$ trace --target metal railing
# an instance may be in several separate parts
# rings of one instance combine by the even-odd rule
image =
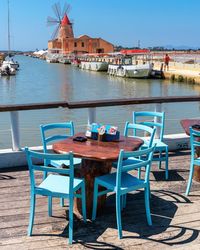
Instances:
[[[89,101],[81,101],[77,102],[65,101],[54,102],[40,103],[16,104],[0,105],[0,112],[10,112],[11,122],[12,147],[13,151],[20,151],[20,143],[19,122],[19,111],[32,110],[51,109],[60,108],[77,109],[88,108],[88,124],[96,121],[96,108],[102,107],[115,106],[137,105],[142,104],[155,104],[155,111],[161,111],[161,105],[164,103],[170,103],[193,102],[200,102],[200,96],[170,96],[166,97],[150,97],[138,98],[116,99],[99,100]]]

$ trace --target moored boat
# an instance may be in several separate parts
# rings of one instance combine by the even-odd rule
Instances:
[[[9,66],[11,65],[6,65],[8,66],[1,66],[0,69],[0,75],[3,76],[11,76],[16,74],[16,69],[15,69],[11,67]]]
[[[107,71],[108,69],[108,63],[106,62],[100,62],[90,61],[92,62],[88,61],[82,61],[81,64],[81,69],[95,71]]]
[[[149,77],[150,74],[152,69],[152,64],[150,63],[146,63],[148,64],[129,65],[121,65],[123,64],[118,65],[110,64],[108,67],[108,74],[114,76],[124,77],[133,78],[145,78]]]
[[[153,63],[152,65],[150,51],[146,49],[135,49],[133,50],[122,50],[115,60],[115,64],[110,64],[108,68],[108,74],[110,75],[122,77],[135,78],[148,78],[150,75],[153,68]]]
[[[7,67],[12,68],[16,70],[19,69],[19,63],[17,61],[13,61],[15,60],[11,57],[7,57],[3,62],[1,67],[6,68]]]

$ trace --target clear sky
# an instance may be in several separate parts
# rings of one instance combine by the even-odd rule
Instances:
[[[137,46],[139,40],[142,47],[173,45],[178,46],[182,45],[200,47],[200,0],[69,0],[67,1],[71,6],[71,10],[68,17],[74,20],[74,33],[76,37],[83,34],[86,34],[92,37],[100,37],[116,45],[129,46]],[[51,6],[59,0],[10,0],[10,16],[11,38],[11,48],[14,50],[31,50],[47,48],[47,42],[51,37],[53,31],[53,27],[47,27],[46,22],[47,16],[55,17]],[[7,0],[0,0],[0,50],[7,49]],[[60,0],[62,7],[66,1]]]

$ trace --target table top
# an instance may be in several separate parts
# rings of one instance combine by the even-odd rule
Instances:
[[[190,134],[189,128],[193,125],[197,124],[200,125],[200,118],[198,119],[184,119],[180,121],[182,122],[180,122],[183,128],[187,135],[191,135]]]
[[[81,142],[73,141],[73,138],[79,136],[84,136],[84,133],[79,133],[74,136],[60,141],[53,144],[53,148],[54,152],[59,153],[66,153],[70,151],[72,151],[75,157],[79,157],[81,158],[99,161],[103,161],[107,160],[110,161],[114,161],[118,159],[118,154],[119,156],[120,149],[124,149],[126,151],[132,151],[136,150],[144,143],[142,139],[132,137],[128,137],[120,136],[120,137],[119,141],[107,142],[105,142],[89,139],[85,142]]]

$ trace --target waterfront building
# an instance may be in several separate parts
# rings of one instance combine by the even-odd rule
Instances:
[[[90,36],[86,35],[81,35],[80,37],[76,38],[75,39],[72,24],[69,19],[67,15],[65,14],[61,22],[61,24],[59,30],[58,36],[56,39],[48,41],[48,50],[50,53],[67,54],[78,54],[78,55],[82,54],[91,53],[106,53],[113,52],[114,50],[114,45],[109,42],[101,38],[91,38]]]

